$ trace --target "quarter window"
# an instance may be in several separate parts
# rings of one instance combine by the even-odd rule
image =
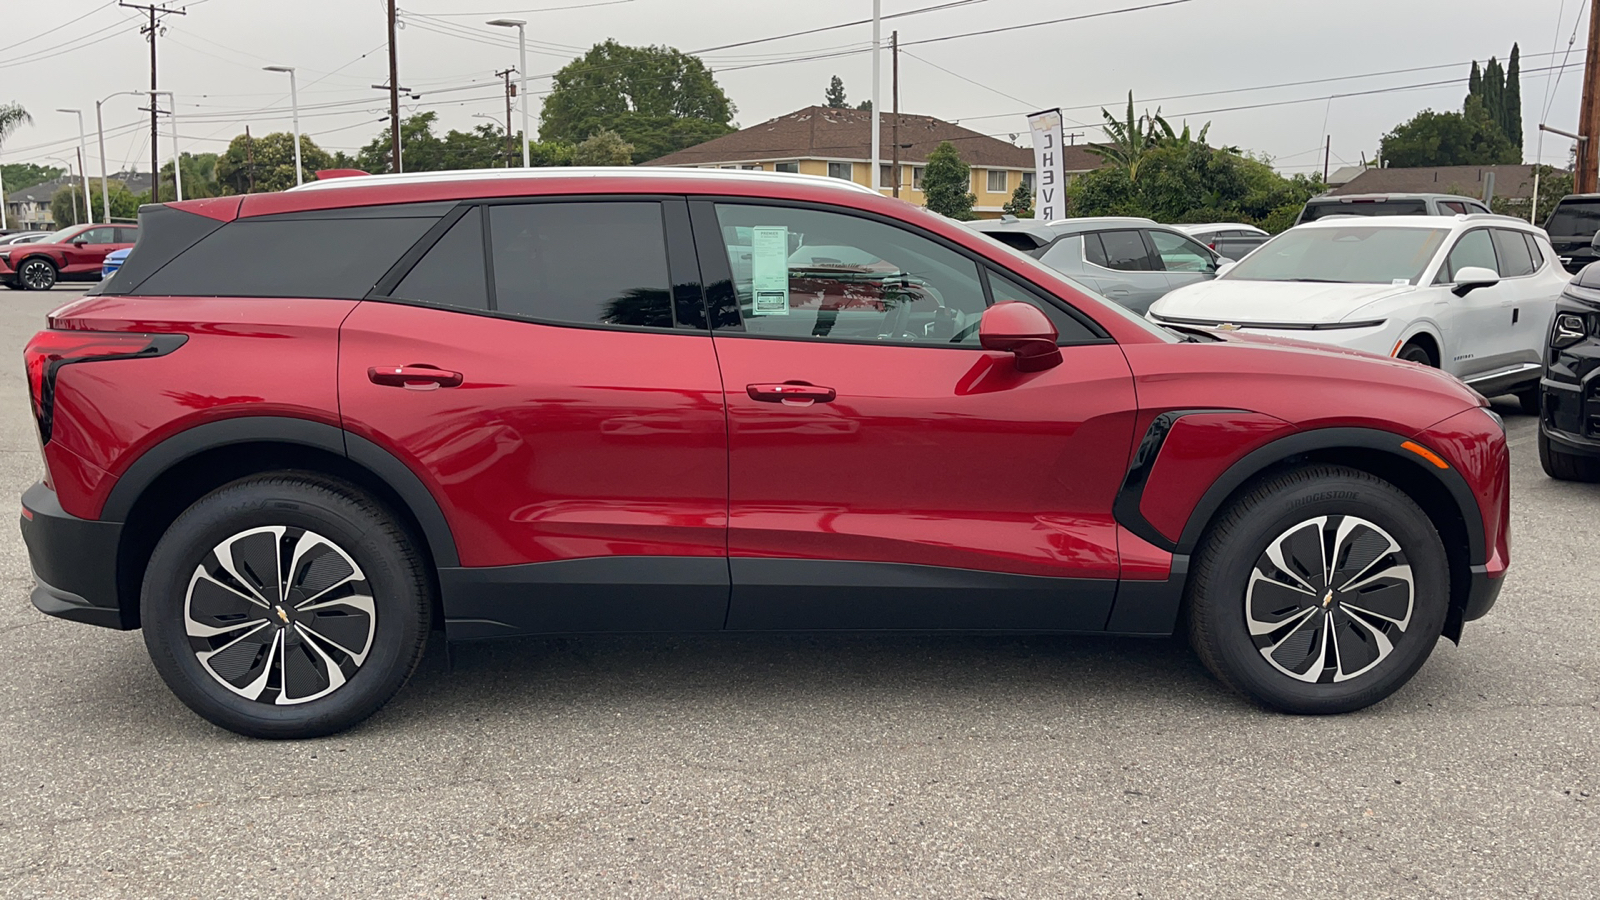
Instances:
[[[656,202],[575,202],[489,206],[495,310],[560,323],[672,328],[673,320],[662,213]]]
[[[1086,233],[1084,237],[1085,259],[1089,262],[1109,269],[1125,271],[1151,271],[1157,268],[1149,258],[1149,253],[1140,233],[1135,230]]]
[[[716,210],[744,330],[750,334],[811,339],[978,346],[977,324],[986,305],[976,264],[964,256],[902,228],[863,218],[818,210],[719,203]]]
[[[1523,237],[1529,251],[1534,272],[1544,267],[1544,257],[1537,238],[1533,235],[1522,231]]]
[[[989,169],[987,172],[987,191],[991,193],[1003,193],[1007,191],[1007,171],[998,169]]]
[[[1527,244],[1524,240],[1521,232],[1502,229],[1492,229],[1492,238],[1500,265],[1500,274],[1504,277],[1516,277],[1531,274],[1534,268]]]

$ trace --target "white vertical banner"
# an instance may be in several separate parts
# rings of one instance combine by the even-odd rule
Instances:
[[[1066,206],[1063,191],[1065,184],[1064,162],[1061,151],[1063,144],[1063,119],[1059,109],[1051,109],[1028,115],[1028,122],[1031,133],[1036,166],[1035,179],[1034,214],[1036,219],[1046,221],[1065,217]]]

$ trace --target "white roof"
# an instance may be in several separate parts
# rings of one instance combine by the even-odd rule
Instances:
[[[1530,233],[1543,234],[1543,229],[1519,218],[1495,214],[1475,213],[1445,216],[1410,215],[1406,216],[1366,216],[1355,214],[1334,214],[1298,225],[1290,230],[1358,225],[1365,227],[1426,227],[1462,230],[1474,225],[1492,224],[1502,227],[1517,227]]]
[[[851,181],[823,176],[749,170],[697,169],[660,167],[642,168],[618,166],[614,167],[551,167],[459,170],[335,177],[311,182],[289,189],[293,191],[314,191],[378,185],[403,185],[458,181],[592,177],[682,180],[688,182],[719,180],[733,177],[772,182],[806,180],[814,185],[876,194],[871,188]]]

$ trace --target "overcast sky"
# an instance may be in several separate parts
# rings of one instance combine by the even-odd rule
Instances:
[[[1059,105],[1073,130],[1098,140],[1101,105],[1120,110],[1132,88],[1139,111],[1159,106],[1172,121],[1211,122],[1210,142],[1268,154],[1285,173],[1321,170],[1324,135],[1331,135],[1334,167],[1372,156],[1383,133],[1423,108],[1460,109],[1470,60],[1504,56],[1520,41],[1526,156],[1533,159],[1546,100],[1550,125],[1576,131],[1586,29],[1581,29],[1558,84],[1553,79],[1588,3],[1578,0],[1178,0],[1165,6],[947,40],[931,39],[1153,4],[1162,0],[970,0],[961,6],[891,19],[906,49],[901,60],[901,110],[960,122],[979,131],[1028,143],[1023,112]],[[256,134],[289,128],[287,76],[260,70],[267,64],[298,66],[303,131],[324,148],[354,150],[376,135],[387,100],[369,86],[386,81],[384,0],[193,0],[184,16],[169,15],[160,45],[160,88],[176,92],[182,149],[219,151],[248,124]],[[505,117],[496,69],[516,64],[515,31],[481,24],[500,15],[528,19],[530,75],[547,76],[589,46],[608,37],[629,44],[664,44],[691,51],[871,17],[871,0],[620,0],[578,9],[556,9],[605,0],[403,0],[399,47],[401,83],[421,95],[405,111],[436,110],[444,128],[469,128],[475,114]],[[116,91],[148,87],[148,46],[137,30],[144,17],[104,0],[8,0],[0,38],[0,102],[21,102],[35,117],[0,149],[4,162],[63,160],[76,150],[77,121],[57,107],[82,107],[94,160],[94,101]],[[843,77],[852,104],[871,94],[870,24],[704,54],[737,108],[736,125],[748,126],[818,102],[832,74]],[[116,97],[106,101],[107,153],[113,171],[149,157],[147,127],[140,127],[140,97]],[[1564,165],[1571,141],[1547,135],[1543,161]],[[884,16],[951,0],[882,0]],[[863,49],[860,53],[767,65],[751,65]],[[535,102],[551,81],[540,76],[529,83]],[[887,109],[889,64],[884,54],[884,102]]]

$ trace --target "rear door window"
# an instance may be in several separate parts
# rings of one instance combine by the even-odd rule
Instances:
[[[120,227],[115,229],[115,243],[136,243],[138,232],[136,228],[130,227]]]
[[[1467,205],[1459,201],[1442,200],[1438,202],[1441,209],[1448,213],[1459,214],[1466,214],[1468,211]]]
[[[1149,251],[1140,232],[1136,230],[1121,230],[1084,234],[1085,258],[1090,262],[1109,269],[1124,271],[1153,271],[1157,268],[1151,261]]]
[[[494,309],[552,323],[669,328],[674,326],[671,287],[661,204],[653,201],[609,201],[510,204],[489,206]]]
[[[1600,229],[1600,199],[1560,201],[1546,224],[1547,233],[1556,236],[1590,236]]]
[[[437,221],[438,216],[377,217],[369,211],[353,217],[342,217],[338,210],[327,212],[328,218],[309,218],[301,214],[235,220],[208,235],[141,283],[135,293],[141,295],[334,298],[362,299],[405,252]]]
[[[472,208],[454,224],[417,263],[391,292],[390,296],[442,306],[481,310],[489,309],[481,208]]]
[[[1531,274],[1534,270],[1533,262],[1522,232],[1503,229],[1491,229],[1492,237],[1500,267],[1501,277],[1516,277]]]

